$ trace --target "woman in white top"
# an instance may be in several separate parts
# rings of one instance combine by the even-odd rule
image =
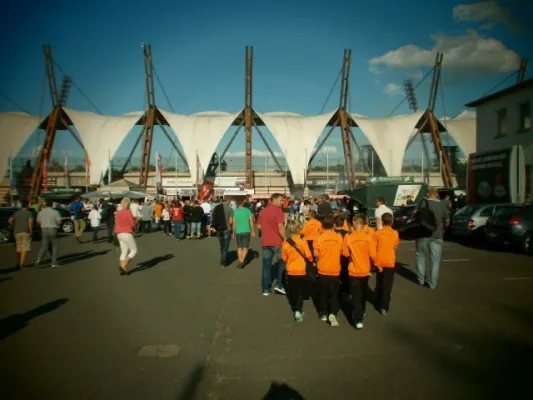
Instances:
[[[100,224],[101,216],[100,209],[99,211],[97,207],[92,207],[92,208],[88,216],[93,234],[92,237],[92,242],[93,244],[97,242],[97,237]]]
[[[162,217],[164,229],[164,234],[168,236],[169,234],[170,236],[172,232],[171,225],[171,220],[170,209],[169,204],[166,204],[164,209],[162,211]]]

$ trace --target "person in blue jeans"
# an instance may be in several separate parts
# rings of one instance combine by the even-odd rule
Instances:
[[[219,239],[221,257],[220,262],[221,267],[225,268],[229,266],[228,253],[232,236],[233,210],[230,206],[230,200],[226,198],[224,201],[220,201],[213,210],[213,214],[212,227],[217,231],[217,235]]]
[[[272,266],[278,265],[277,279],[276,281],[275,292],[281,294],[286,294],[284,287],[284,277],[286,270],[285,264],[282,260],[281,255],[281,247],[286,238],[285,229],[285,219],[282,209],[283,195],[276,193],[271,196],[269,204],[260,212],[257,223],[257,227],[261,232],[261,241],[263,252],[262,286],[263,296],[267,296],[271,294],[272,278]]]
[[[429,275],[427,278],[427,284],[430,289],[435,289],[438,282],[442,253],[443,239],[444,232],[449,224],[449,212],[443,203],[439,201],[439,196],[436,187],[429,187],[428,192],[428,207],[435,217],[437,224],[437,228],[430,237],[420,238],[416,240],[416,259],[417,277],[419,285],[424,285],[426,281],[426,257],[427,251],[429,248],[430,268]]]

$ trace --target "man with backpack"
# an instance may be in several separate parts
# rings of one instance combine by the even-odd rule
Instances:
[[[429,197],[422,201],[427,202],[424,212],[421,212],[422,207],[418,209],[421,216],[423,215],[424,222],[426,226],[434,226],[434,228],[429,230],[427,236],[416,239],[416,262],[418,283],[424,286],[426,279],[426,254],[429,247],[430,265],[429,276],[427,280],[428,287],[433,290],[436,286],[438,281],[442,252],[443,238],[444,232],[449,224],[449,213],[445,205],[439,199],[439,195],[436,187],[429,187],[427,196]]]

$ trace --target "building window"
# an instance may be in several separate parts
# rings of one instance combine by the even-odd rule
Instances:
[[[507,118],[507,114],[506,109],[501,109],[497,111],[497,133],[496,137],[499,137],[506,136],[508,132]]]
[[[519,105],[519,113],[520,119],[519,130],[520,132],[528,130],[531,128],[531,111],[530,102],[528,101]]]

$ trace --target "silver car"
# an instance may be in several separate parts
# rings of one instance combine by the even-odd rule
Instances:
[[[490,217],[498,210],[507,204],[484,204],[480,205],[467,205],[456,212],[452,218],[451,229],[453,235],[459,238],[474,238],[480,240],[484,239],[485,235],[485,226],[488,219]]]

